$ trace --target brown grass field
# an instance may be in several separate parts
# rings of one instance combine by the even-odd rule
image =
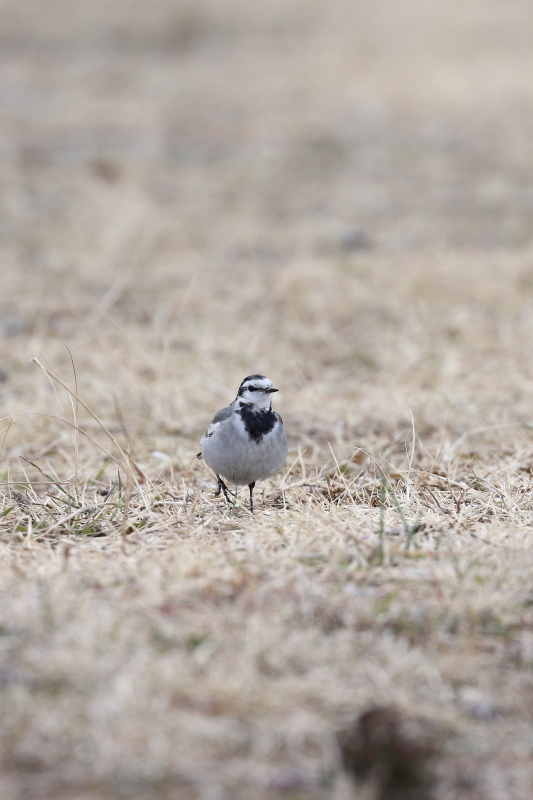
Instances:
[[[17,800],[532,800],[533,785],[533,5],[530,0],[283,1],[163,0],[4,0],[0,9],[0,449],[0,799]],[[249,372],[265,373],[282,389],[274,404],[284,417],[290,444],[287,469],[256,492],[257,514],[214,497],[215,479],[196,457],[200,433]]]

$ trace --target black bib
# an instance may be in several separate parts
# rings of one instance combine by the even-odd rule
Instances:
[[[271,409],[259,410],[254,410],[252,404],[241,403],[241,405],[238,413],[241,415],[246,431],[252,439],[259,443],[264,435],[270,432],[274,427],[279,416]]]

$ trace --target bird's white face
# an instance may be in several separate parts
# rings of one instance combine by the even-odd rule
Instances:
[[[268,409],[271,404],[271,394],[278,391],[270,380],[264,376],[258,375],[253,375],[244,379],[239,388],[238,394],[238,398],[241,402],[250,403],[258,407],[258,409]]]

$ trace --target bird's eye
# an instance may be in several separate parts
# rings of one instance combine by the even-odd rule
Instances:
[[[258,387],[252,386],[248,386],[247,389],[252,392],[259,391]]]

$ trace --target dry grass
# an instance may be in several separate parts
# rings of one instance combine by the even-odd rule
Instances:
[[[0,380],[1,449],[0,794],[3,800],[236,800],[393,799],[530,800],[533,780],[533,632],[532,536],[533,404],[532,90],[531,3],[450,2],[438,10],[429,0],[323,4],[307,0],[256,4],[220,1],[83,3],[14,1],[2,4],[0,83],[4,110],[0,132],[1,213]],[[263,371],[283,389],[276,398],[290,437],[289,468],[257,493],[257,516],[213,498],[214,479],[195,457],[199,436],[215,410],[232,397],[243,375]]]

